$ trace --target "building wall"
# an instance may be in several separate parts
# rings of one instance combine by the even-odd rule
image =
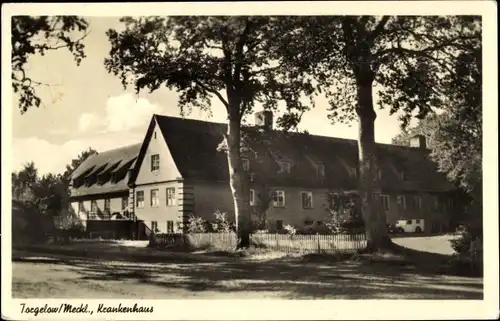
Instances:
[[[323,189],[314,189],[291,187],[274,187],[273,190],[283,190],[285,194],[285,207],[275,207],[271,204],[268,208],[266,215],[266,226],[268,230],[276,230],[277,221],[282,221],[283,225],[289,224],[297,228],[303,227],[306,221],[328,221],[329,214],[325,209],[328,205],[328,193],[334,193],[339,191]],[[437,229],[448,226],[450,218],[451,211],[435,208],[433,198],[436,194],[418,193],[385,193],[380,194],[389,196],[389,209],[386,213],[387,223],[394,223],[400,219],[425,219],[425,232],[430,232],[434,223]],[[234,220],[234,207],[229,185],[225,183],[195,182],[193,186],[194,194],[194,209],[193,214],[207,220],[214,220],[213,213],[217,210],[228,213],[229,219]],[[313,208],[303,210],[301,192],[312,192],[313,202]],[[412,199],[418,195],[422,200],[422,210],[414,209]],[[407,204],[406,209],[399,207],[397,200],[397,195],[405,195]],[[259,192],[258,187],[253,187],[256,191],[256,202],[259,202],[258,196]]]
[[[212,220],[215,218],[214,213],[218,210],[222,212],[226,212],[231,219],[234,220],[234,206],[229,184],[224,182],[215,183],[200,181],[198,181],[192,184],[193,187],[194,201],[193,215],[200,217],[206,220]]]
[[[124,192],[118,195],[99,195],[89,196],[85,198],[75,199],[70,202],[70,208],[73,213],[76,214],[79,219],[83,221],[87,220],[87,213],[90,213],[92,200],[96,200],[98,211],[104,212],[105,199],[110,199],[110,213],[121,212],[122,208],[122,198],[128,196],[128,191],[124,191]],[[79,203],[83,201],[84,212],[79,212]]]
[[[388,195],[390,202],[389,211],[386,211],[386,215],[387,223],[394,224],[397,220],[419,219],[423,219],[425,224],[424,229],[425,232],[437,231],[445,228],[449,226],[450,220],[452,213],[452,209],[441,206],[436,207],[434,198],[438,196],[438,201],[442,204],[447,201],[448,198],[441,199],[438,194],[426,193],[382,193],[382,195]],[[421,210],[413,206],[413,200],[415,196],[421,196],[422,204]],[[406,209],[397,203],[397,196],[401,195],[406,197]]]
[[[172,157],[162,133],[157,124],[156,123],[154,129],[143,159],[139,169],[138,175],[135,182],[137,186],[145,184],[158,183],[181,179],[181,176]],[[155,154],[160,154],[160,167],[158,171],[151,172],[151,156]]]
[[[179,210],[180,201],[181,199],[180,194],[183,188],[182,182],[174,181],[172,182],[150,184],[138,186],[135,187],[135,199],[137,202],[137,193],[141,191],[144,192],[144,207],[139,207],[135,206],[135,214],[138,220],[142,220],[147,228],[151,229],[153,220],[157,222],[160,233],[167,233],[167,221],[173,221],[174,227],[174,231],[177,231],[177,223],[182,221],[182,214]],[[175,188],[175,205],[167,205],[167,195],[166,188]],[[158,206],[151,206],[151,190],[153,190],[158,188],[159,194],[159,202]]]

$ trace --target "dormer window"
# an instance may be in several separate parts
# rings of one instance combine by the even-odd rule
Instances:
[[[117,181],[117,175],[116,173],[112,173],[111,176],[111,183],[116,183]]]
[[[318,164],[317,167],[317,175],[320,179],[321,178],[325,177],[325,166],[322,164]]]
[[[250,161],[246,158],[242,158],[242,167],[244,171],[249,171],[250,169]]]
[[[280,161],[280,172],[283,173],[290,174],[291,170],[291,166],[290,162],[286,161],[282,161],[281,163]]]
[[[407,180],[407,177],[405,172],[403,171],[401,172],[400,173],[400,180],[403,181]]]
[[[350,167],[349,170],[349,175],[350,177],[355,179],[356,177],[357,179],[357,172],[356,168]]]

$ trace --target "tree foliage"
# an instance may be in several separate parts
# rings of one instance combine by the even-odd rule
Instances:
[[[32,55],[44,55],[49,51],[66,48],[73,55],[77,66],[85,57],[83,40],[87,34],[88,24],[85,19],[75,16],[13,16],[11,23],[12,55],[12,85],[14,92],[18,94],[20,113],[26,112],[31,107],[39,107],[42,102],[36,91],[36,87],[44,84],[33,79],[27,74],[26,66],[29,60]]]
[[[13,199],[29,203],[33,206],[37,208],[38,212],[44,215],[53,216],[57,216],[64,212],[69,207],[69,203],[70,189],[69,191],[70,177],[72,171],[88,157],[97,152],[93,149],[89,148],[80,154],[68,165],[64,174],[57,174],[49,173],[40,176],[34,162],[29,162],[18,172],[12,172],[12,185]]]
[[[448,97],[449,102],[440,114],[432,114],[419,122],[417,126],[408,129],[399,134],[393,139],[393,143],[407,146],[409,138],[417,134],[423,135],[427,137],[432,151],[431,156],[442,172],[446,173],[451,182],[456,183],[472,196],[478,202],[482,203],[482,74],[481,51],[475,50],[461,55],[457,61],[455,67],[456,73],[449,78]]]

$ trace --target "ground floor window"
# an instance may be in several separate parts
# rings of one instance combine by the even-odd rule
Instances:
[[[79,203],[78,201],[78,210],[79,214],[80,212],[84,212],[85,211],[84,204],[81,200]]]
[[[128,206],[128,197],[123,197],[122,200],[122,210],[125,210]]]
[[[97,213],[98,208],[97,205],[97,201],[93,200],[91,202],[91,207],[90,212],[93,213]]]
[[[109,214],[111,210],[110,209],[110,199],[105,199],[104,204],[104,211],[108,214]]]
[[[276,223],[276,228],[278,231],[283,230],[284,224],[283,226],[283,221],[281,220],[277,220]]]
[[[158,229],[158,222],[156,221],[152,221],[151,224],[151,230],[153,233],[157,233]]]
[[[172,221],[167,221],[167,230],[166,228],[167,233],[174,233],[174,222]]]

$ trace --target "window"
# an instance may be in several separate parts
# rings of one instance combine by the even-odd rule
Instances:
[[[401,195],[397,196],[397,202],[400,208],[405,209],[406,209],[406,197],[404,195]]]
[[[414,209],[418,209],[418,210],[422,209],[422,200],[420,196],[415,196],[414,199]]]
[[[306,226],[311,225],[313,225],[314,221],[313,223],[313,220],[307,219],[304,221],[304,225]]]
[[[242,167],[244,171],[249,171],[250,169],[250,161],[247,159],[246,158],[242,158]]]
[[[109,214],[110,212],[110,199],[105,199],[104,202],[104,211]]]
[[[433,200],[433,204],[435,209],[438,210],[440,209],[440,206],[438,197],[435,197],[434,195]]]
[[[277,220],[276,223],[276,228],[278,231],[283,229],[283,221],[281,220]]]
[[[312,192],[301,192],[302,206],[303,209],[312,209],[313,207],[313,201]]]
[[[123,197],[122,200],[122,210],[125,210],[128,206],[128,197]]]
[[[325,166],[322,164],[318,164],[317,167],[317,176],[321,178],[325,177]]]
[[[151,195],[151,199],[150,204],[151,202],[151,207],[158,207],[159,205],[159,190],[157,189],[153,189],[150,191]]]
[[[276,207],[284,207],[285,205],[285,192],[283,191],[275,191],[273,198],[273,206]]]
[[[249,194],[249,198],[250,206],[254,206],[255,204],[255,191],[254,189],[250,189]]]
[[[81,200],[78,204],[78,212],[85,212],[84,204]]]
[[[157,233],[158,229],[158,222],[156,221],[151,221],[151,230],[153,233]]]
[[[407,178],[406,174],[403,170],[401,173],[400,171],[400,177],[401,181],[405,181]]]
[[[348,169],[349,175],[350,177],[355,179],[356,177],[357,179],[357,169],[352,167],[348,167],[350,168]]]
[[[316,221],[316,225],[320,226],[321,225],[323,224],[323,221]]]
[[[410,219],[409,221],[408,219],[406,223],[408,224],[412,224],[412,220]]]
[[[143,208],[144,206],[144,191],[137,191],[136,194],[136,207],[139,208]]]
[[[156,155],[151,155],[151,171],[158,171],[160,169],[160,165],[159,162],[160,158],[159,154],[154,154]]]
[[[416,224],[420,224],[420,219],[416,219]]]
[[[380,197],[380,193],[372,193],[372,199],[374,200],[378,200]]]
[[[111,176],[111,183],[116,183],[117,181],[117,175],[116,173],[112,173]]]
[[[390,207],[390,199],[388,195],[381,195],[381,202],[382,206],[385,211],[389,211]]]
[[[155,131],[153,135],[154,139],[158,138],[157,137],[157,133]]]
[[[291,169],[290,162],[286,161],[282,161],[284,162],[280,162],[280,172],[283,173],[289,174],[291,171]]]
[[[167,188],[166,191],[167,206],[173,206],[176,204],[175,189],[176,188]]]
[[[93,213],[97,213],[98,210],[97,203],[95,200],[92,200],[91,203],[91,208],[90,212]]]
[[[382,170],[379,169],[377,175],[378,173],[378,179],[381,180],[382,178]]]
[[[167,233],[171,233],[170,234],[174,233],[174,222],[172,221],[167,221],[167,226],[166,226],[167,228],[166,229]]]

